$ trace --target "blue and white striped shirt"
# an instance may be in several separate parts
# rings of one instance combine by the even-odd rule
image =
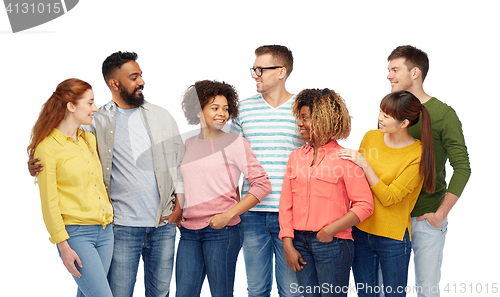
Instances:
[[[268,175],[272,186],[272,190],[270,194],[264,198],[261,202],[251,209],[253,211],[279,212],[279,201],[287,163],[291,152],[302,145],[303,141],[297,131],[295,121],[291,107],[295,99],[295,95],[282,105],[276,108],[271,107],[264,99],[260,93],[256,95],[241,101],[239,105],[239,116],[232,122],[230,132],[242,136],[249,142],[253,152]],[[250,188],[250,185],[245,177],[243,183],[242,196],[244,197]]]

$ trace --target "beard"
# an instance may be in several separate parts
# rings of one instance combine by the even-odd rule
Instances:
[[[143,90],[144,86],[140,86],[135,89],[134,89],[132,93],[128,93],[125,89],[120,86],[120,95],[124,102],[132,106],[138,107],[143,105],[145,100],[143,94],[136,95],[137,90]]]

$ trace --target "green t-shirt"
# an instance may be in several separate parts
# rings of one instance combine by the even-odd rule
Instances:
[[[471,173],[467,149],[463,135],[461,123],[455,111],[449,106],[433,97],[423,104],[428,110],[430,115],[433,133],[436,170],[436,189],[434,193],[425,193],[425,186],[422,189],[416,204],[411,214],[412,218],[428,213],[436,212],[440,205],[446,193],[449,192],[460,197]],[[446,179],[445,165],[448,158],[453,169],[453,173],[447,188],[445,177]],[[415,139],[420,139],[420,131],[421,121],[408,129],[410,133]]]

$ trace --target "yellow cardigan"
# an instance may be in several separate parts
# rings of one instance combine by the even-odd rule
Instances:
[[[96,137],[91,133],[78,130],[78,141],[68,137],[55,128],[37,147],[35,151],[35,158],[39,158],[44,165],[43,169],[37,177],[39,186],[43,218],[52,243],[58,243],[69,238],[65,228],[66,225],[100,225],[104,227],[113,221],[113,209],[104,185],[101,166],[96,148]]]
[[[383,140],[383,134],[378,130],[373,130],[366,133],[360,145],[360,152],[371,165],[380,180],[377,184],[371,187],[374,199],[374,211],[372,215],[360,223],[356,225],[360,230],[376,235],[390,238],[402,241],[407,228],[411,235],[411,213],[419,195],[423,184],[423,177],[419,172],[419,166],[422,150],[421,143],[418,139],[412,144],[406,147],[397,149],[388,147]]]

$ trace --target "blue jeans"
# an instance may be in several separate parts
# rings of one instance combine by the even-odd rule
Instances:
[[[220,297],[233,296],[233,292],[237,257],[241,248],[242,242],[242,237],[239,224],[233,226],[229,226],[219,229],[215,229],[210,226],[197,230],[192,230],[181,227],[180,229],[181,235],[179,243],[176,261],[176,297],[189,297],[200,296],[201,291],[205,276],[207,276],[212,296]]]
[[[417,291],[419,297],[436,297],[440,296],[439,284],[441,276],[441,268],[443,257],[443,252],[448,226],[448,220],[446,219],[442,224],[441,228],[435,228],[429,224],[427,220],[417,221],[416,218],[412,218],[412,243],[414,251],[415,274]]]
[[[132,297],[138,268],[141,255],[144,262],[144,276],[145,296],[150,297],[162,297],[169,296],[170,284],[173,268],[175,244],[176,224],[168,224],[157,228],[151,227],[134,227],[114,225],[114,233],[115,243],[110,270],[108,276],[109,283],[114,297]]]
[[[265,297],[270,296],[273,280],[273,255],[274,253],[275,273],[279,296],[283,297],[300,296],[300,294],[292,291],[292,286],[297,283],[296,275],[286,263],[282,241],[278,237],[280,229],[278,212],[266,212],[248,211],[240,216],[242,229],[244,234],[243,249],[247,278],[249,297]]]
[[[356,252],[352,267],[358,293],[359,297],[368,296],[379,296],[382,291],[387,297],[394,296],[406,296],[406,291],[409,263],[411,251],[411,244],[408,231],[407,229],[402,241],[375,235],[362,231],[353,226],[352,232]],[[382,273],[383,285],[380,284],[379,275],[379,267]]]
[[[110,266],[113,249],[113,230],[110,224],[104,230],[102,225],[69,225],[65,227],[70,237],[67,241],[72,249],[76,252],[80,259],[83,267],[81,268],[75,263],[75,265],[81,274],[80,278],[74,277],[78,287],[78,291],[77,296],[92,296],[113,297],[106,277]]]
[[[354,244],[352,240],[334,238],[331,242],[325,243],[319,241],[316,236],[317,232],[307,231],[295,231],[294,234],[293,244],[295,248],[301,255],[303,259],[307,264],[304,264],[302,270],[296,273],[299,287],[297,291],[303,293],[304,297],[342,296],[346,296],[349,291],[349,282],[350,270],[354,255]]]

